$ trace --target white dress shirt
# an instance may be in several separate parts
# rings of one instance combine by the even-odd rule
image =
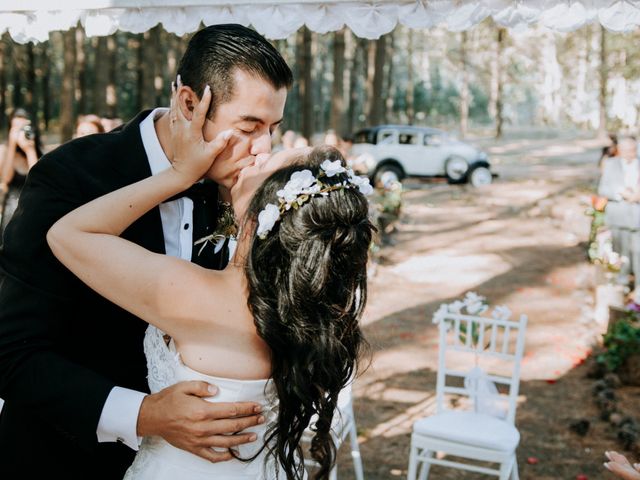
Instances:
[[[141,404],[146,394],[136,391],[116,386],[111,391],[104,405],[98,425],[97,432],[98,442],[111,442],[118,441],[137,451],[142,438],[137,436],[137,420]],[[193,237],[192,219],[193,215],[193,201],[185,196],[173,201],[163,203],[159,206],[163,231],[166,254],[191,261]],[[170,167],[170,163],[160,144],[155,128],[155,120],[169,110],[165,108],[155,108],[149,116],[140,123],[140,130],[142,141],[149,163],[152,176]]]
[[[629,189],[636,190],[639,185],[640,175],[639,160],[634,160],[629,163],[626,159],[622,159],[622,166],[624,174],[624,185],[625,189]]]

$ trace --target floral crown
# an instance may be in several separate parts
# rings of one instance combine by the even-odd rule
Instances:
[[[277,192],[278,200],[278,205],[270,203],[259,213],[257,233],[259,238],[264,239],[280,219],[284,213],[292,208],[297,209],[314,196],[326,196],[332,191],[350,188],[358,188],[361,194],[368,195],[374,192],[368,178],[356,175],[352,169],[346,169],[339,160],[331,161],[326,159],[320,166],[320,172],[316,178],[309,169],[294,172],[284,187]],[[325,177],[329,178],[347,172],[347,179],[333,185],[321,181]]]

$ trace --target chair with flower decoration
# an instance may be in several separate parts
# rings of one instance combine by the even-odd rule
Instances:
[[[518,480],[516,450],[521,436],[514,425],[527,318],[524,314],[517,320],[511,320],[511,312],[506,306],[498,306],[487,316],[488,308],[484,298],[469,291],[464,300],[442,305],[433,317],[433,322],[439,325],[439,354],[436,393],[436,413],[413,423],[407,480],[426,479],[432,464],[496,476],[501,480]],[[458,404],[466,408],[452,410],[446,403]],[[496,384],[503,386],[504,393],[499,393]],[[465,460],[446,459],[449,455]],[[493,464],[491,469],[485,462]]]
[[[352,390],[352,386],[350,382],[340,393],[338,399],[338,409],[334,416],[332,424],[332,435],[337,452],[346,438],[349,437],[354,472],[356,480],[364,480],[364,474],[357,436],[357,431],[353,407]],[[302,439],[309,446],[313,436],[313,432],[311,427],[306,429]],[[329,475],[329,480],[337,480],[337,475],[338,467],[336,462]],[[313,468],[318,466],[317,462],[310,458],[305,458],[305,466]],[[312,419],[311,426],[315,422]]]

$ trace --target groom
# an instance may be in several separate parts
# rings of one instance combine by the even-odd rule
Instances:
[[[169,121],[166,108],[143,112],[118,131],[75,139],[44,156],[30,173],[14,217],[6,229],[0,259],[0,396],[6,402],[0,416],[0,476],[3,480],[40,478],[89,479],[121,479],[143,436],[160,435],[173,445],[215,462],[228,458],[219,449],[253,441],[250,434],[237,433],[262,421],[255,404],[213,404],[202,399],[215,394],[215,387],[202,382],[185,382],[148,395],[146,364],[142,347],[146,324],[88,289],[54,258],[46,243],[45,233],[56,220],[82,203],[168,168],[172,154]],[[260,34],[236,24],[206,27],[193,36],[179,65],[178,103],[189,118],[207,83],[214,93],[203,136],[209,141],[223,130],[233,129],[233,136],[208,173],[211,190],[167,201],[137,221],[122,236],[152,251],[184,258],[211,268],[221,268],[225,261],[212,245],[193,245],[194,241],[215,231],[217,200],[224,200],[242,168],[252,163],[257,154],[271,151],[271,134],[281,121],[288,88],[292,82],[292,73],[280,54]]]

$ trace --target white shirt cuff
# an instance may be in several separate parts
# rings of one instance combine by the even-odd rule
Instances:
[[[146,394],[137,391],[115,386],[111,391],[103,407],[97,430],[97,438],[99,443],[110,442],[119,442],[124,444],[137,451],[141,442],[142,438],[137,436],[137,421],[140,408],[143,400]]]

